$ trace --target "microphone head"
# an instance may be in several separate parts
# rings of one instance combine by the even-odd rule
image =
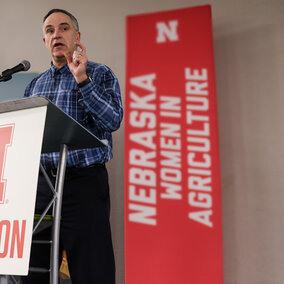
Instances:
[[[30,69],[30,65],[31,66],[29,61],[25,60],[24,60],[20,63],[24,66],[24,70],[22,71],[26,71]]]

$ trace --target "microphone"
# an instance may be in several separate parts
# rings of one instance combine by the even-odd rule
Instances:
[[[22,71],[26,71],[30,69],[30,62],[26,60],[23,60],[23,61],[14,67],[10,69],[5,69],[7,70],[3,71],[1,76],[0,77],[0,82],[3,81],[7,81],[11,79],[13,74]]]

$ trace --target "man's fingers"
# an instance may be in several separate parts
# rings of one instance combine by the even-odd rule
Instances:
[[[73,60],[71,54],[67,52],[65,52],[64,55],[66,59],[68,64],[72,63]]]
[[[86,49],[84,45],[79,42],[76,42],[77,50],[83,55],[87,54],[86,53]],[[79,48],[81,50],[78,50],[78,46]]]
[[[76,51],[74,51],[73,56],[73,62],[77,67],[82,61],[82,57],[83,57],[81,53],[82,52]]]
[[[79,71],[82,72],[82,69],[85,73],[88,60],[87,56],[86,55],[86,50],[85,46],[78,42],[75,42],[76,48],[73,52],[73,53],[68,52],[64,53],[64,55],[66,59],[70,70],[73,74],[75,76]]]

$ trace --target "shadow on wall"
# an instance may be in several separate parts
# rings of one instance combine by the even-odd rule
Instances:
[[[32,79],[38,75],[37,73],[26,73],[24,74],[14,74],[11,80],[6,82],[0,82],[0,102],[8,101],[13,100],[19,99],[23,97],[25,89],[28,84]]]

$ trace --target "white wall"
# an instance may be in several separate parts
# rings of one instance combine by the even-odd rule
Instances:
[[[79,21],[82,34],[82,41],[87,47],[89,59],[107,64],[118,76],[124,98],[125,62],[125,15],[136,14],[207,4],[212,4],[219,120],[223,213],[224,275],[226,284],[284,283],[284,271],[282,267],[284,262],[284,228],[282,218],[284,211],[283,203],[284,197],[283,183],[284,159],[284,114],[282,110],[284,99],[283,93],[284,87],[284,58],[283,54],[284,38],[284,0],[278,0],[157,0],[106,0],[102,1],[96,0],[66,1],[11,0],[1,3],[0,18],[0,69],[3,70],[12,66],[24,59],[31,61],[31,72],[41,72],[49,67],[50,57],[42,42],[41,22],[44,15],[50,8],[64,8],[75,14]],[[123,127],[114,134],[114,151],[115,157],[109,165],[112,195],[112,224],[117,264],[117,283],[124,283],[123,240],[124,233],[123,222],[123,160]]]

